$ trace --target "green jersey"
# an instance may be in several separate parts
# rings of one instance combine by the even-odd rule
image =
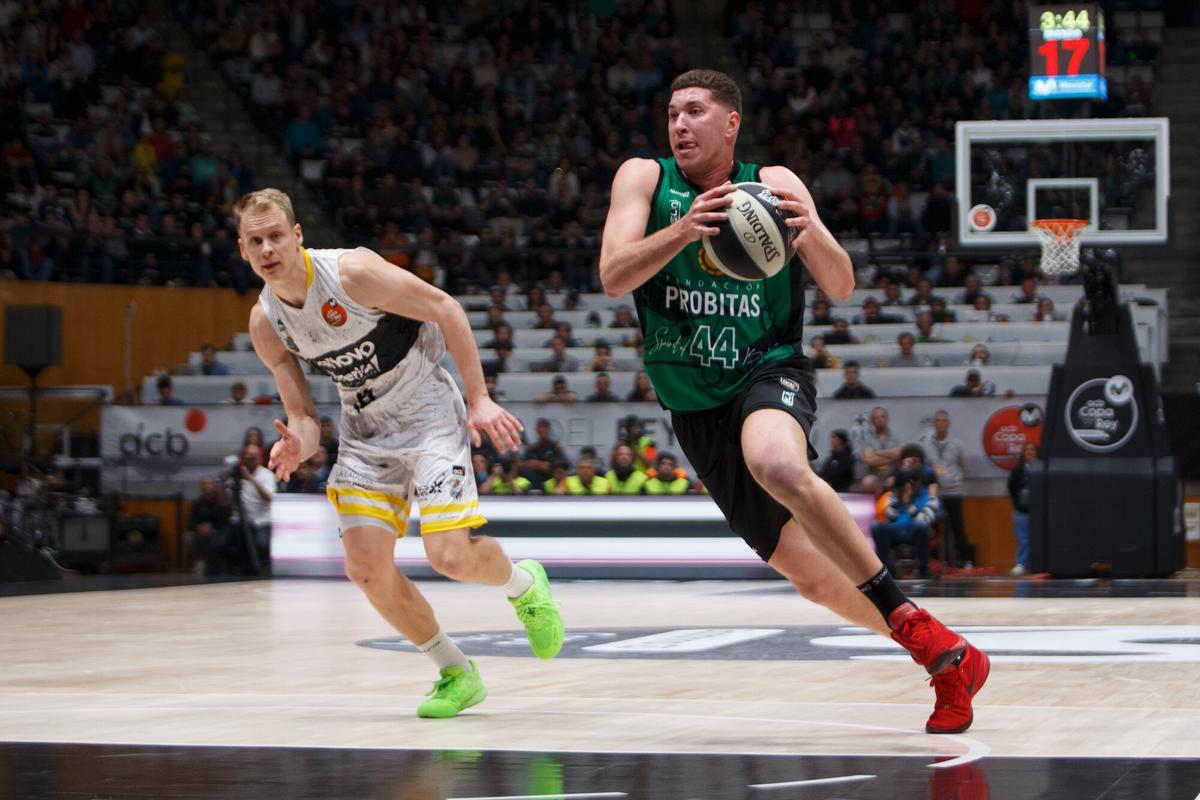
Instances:
[[[715,408],[735,399],[754,369],[763,362],[794,356],[801,351],[804,302],[802,265],[794,260],[775,275],[762,281],[740,281],[727,276],[708,261],[701,239],[688,244],[634,294],[644,339],[645,368],[663,406],[673,411],[688,412]],[[700,191],[683,176],[673,157],[658,159],[660,175],[652,200],[646,235],[662,230],[683,217]],[[758,180],[759,165],[735,162],[729,179],[734,183]]]

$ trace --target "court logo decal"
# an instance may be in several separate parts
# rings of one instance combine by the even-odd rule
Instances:
[[[1138,408],[1134,393],[1133,382],[1125,375],[1115,375],[1108,378],[1098,378],[1086,381],[1078,386],[1072,393],[1065,407],[1067,431],[1072,440],[1083,449],[1095,453],[1108,453],[1117,450],[1127,443],[1137,428],[1138,420]]]
[[[648,628],[567,630],[559,658],[611,658],[782,661],[890,660],[910,662],[908,654],[894,642],[859,628],[819,625],[733,628]],[[1113,626],[984,626],[955,628],[998,663],[1085,663],[1200,662],[1200,625]],[[452,633],[456,642],[468,655],[533,657],[524,631]],[[415,653],[417,649],[399,636],[359,641],[358,646]]]

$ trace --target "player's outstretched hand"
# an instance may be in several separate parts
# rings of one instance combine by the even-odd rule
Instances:
[[[777,208],[781,211],[786,212],[790,215],[785,220],[785,225],[795,230],[794,247],[798,248],[810,238],[810,230],[815,226],[811,210],[807,204],[797,193],[790,189],[777,187],[769,187],[771,192],[778,198]]]
[[[705,234],[716,235],[720,230],[714,225],[728,218],[727,208],[733,203],[729,195],[738,188],[731,182],[726,182],[697,196],[686,215],[680,220],[688,235],[688,241],[697,241]]]
[[[523,426],[519,420],[489,398],[485,398],[471,405],[467,423],[472,442],[476,446],[481,445],[483,432],[487,434],[493,443],[501,452],[516,451],[520,445],[520,436]]]
[[[268,463],[268,468],[273,470],[278,481],[288,481],[291,475],[298,467],[301,461],[301,447],[299,438],[281,421],[277,419],[273,423],[275,429],[281,437],[272,447]]]

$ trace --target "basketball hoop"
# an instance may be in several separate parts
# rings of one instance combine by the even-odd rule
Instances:
[[[1040,239],[1042,250],[1040,269],[1046,275],[1072,274],[1079,269],[1081,234],[1089,224],[1087,220],[1079,219],[1038,219],[1032,221],[1030,229]]]

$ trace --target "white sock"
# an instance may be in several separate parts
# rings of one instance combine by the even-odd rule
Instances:
[[[461,666],[471,671],[470,661],[453,640],[439,628],[437,634],[427,642],[417,645],[418,649],[432,660],[440,670],[452,666]]]
[[[507,598],[514,599],[521,597],[533,586],[533,577],[531,573],[513,563],[512,568],[512,572],[507,582],[502,586]]]

